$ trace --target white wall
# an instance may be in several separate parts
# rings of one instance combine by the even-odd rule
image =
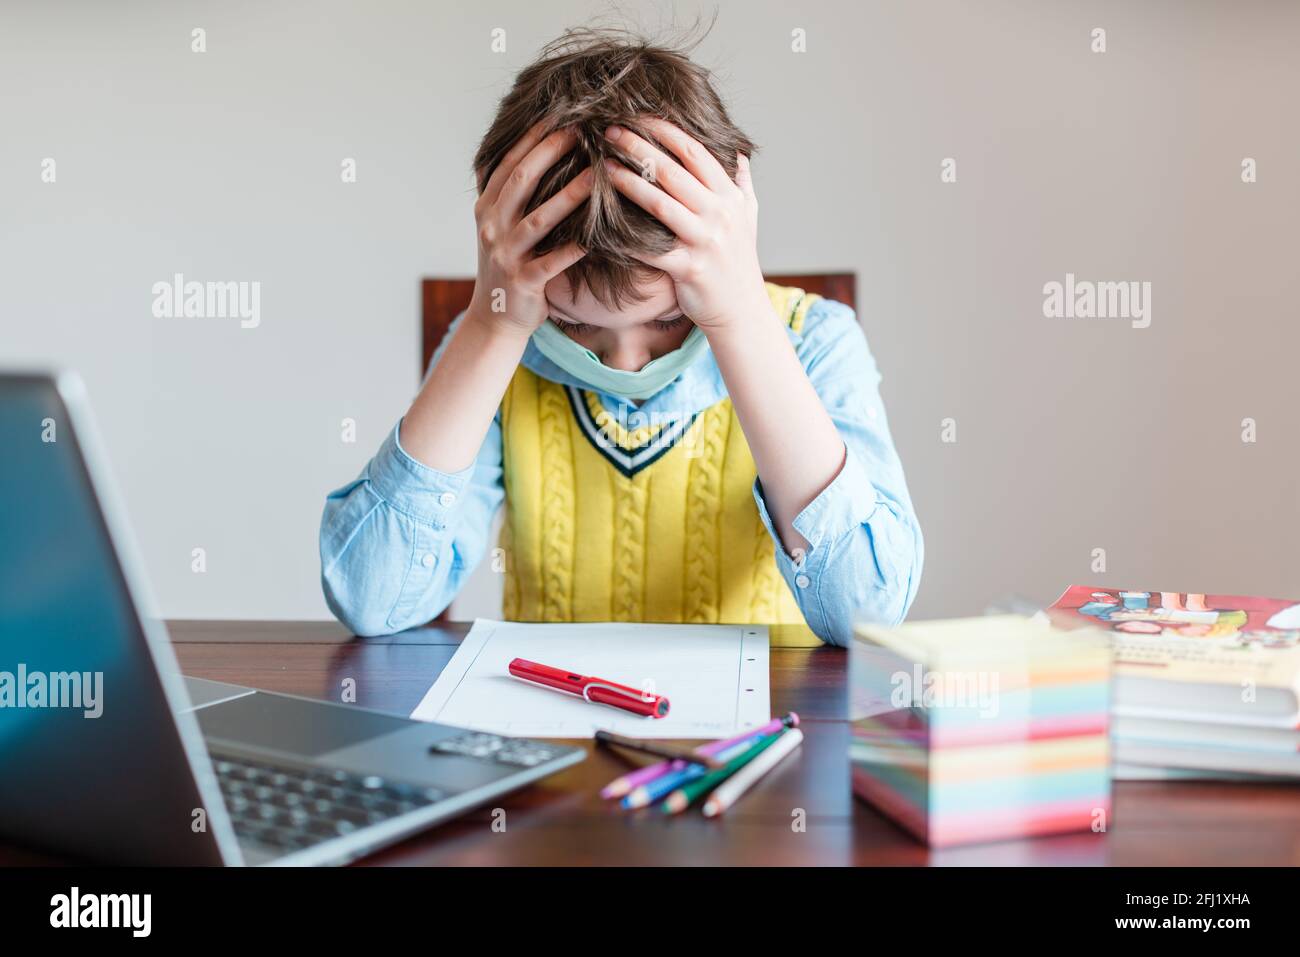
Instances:
[[[1300,206],[1299,7],[1286,3],[726,3],[698,57],[718,69],[736,117],[763,147],[754,168],[762,209],[761,257],[772,271],[856,270],[860,313],[886,378],[886,400],[927,539],[928,563],[915,615],[975,612],[1012,593],[1045,602],[1071,582],[1300,596],[1297,556],[1300,300],[1295,225]],[[402,411],[417,383],[419,277],[473,273],[470,158],[500,93],[541,44],[607,3],[6,3],[0,7],[0,358],[72,365],[87,378],[164,614],[174,617],[325,617],[317,581],[316,530],[324,493],[354,476]],[[1085,279],[1152,282],[1152,326],[1044,319],[1042,285],[1070,271]],[[151,285],[178,272],[191,279],[261,281],[261,324],[153,318]],[[489,613],[494,581],[480,580],[459,613]],[[360,182],[340,183],[342,158],[356,157]],[[939,183],[942,158],[957,158],[958,183]],[[1091,573],[1091,549],[1106,548],[1109,573]],[[1107,29],[1107,53],[1090,53],[1091,28]],[[491,28],[507,29],[507,53],[489,51]],[[339,441],[343,417],[359,423],[355,446]],[[1240,162],[1257,158],[1259,182],[1242,184]],[[207,549],[208,572],[191,573],[191,548]],[[207,53],[191,53],[191,28],[207,30]],[[808,53],[789,51],[793,28],[806,29]],[[1258,442],[1241,442],[1242,418],[1257,420]],[[944,417],[957,420],[957,443],[939,440]],[[40,182],[45,157],[57,161],[57,182]]]

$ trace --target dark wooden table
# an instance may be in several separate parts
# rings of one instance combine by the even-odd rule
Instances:
[[[1116,782],[1112,827],[1107,835],[1081,834],[930,852],[850,793],[844,652],[834,648],[783,647],[775,634],[771,654],[772,713],[799,712],[806,737],[803,745],[721,819],[709,820],[694,812],[668,819],[653,811],[627,813],[597,797],[599,788],[631,766],[615,753],[578,741],[592,752],[585,762],[497,802],[505,813],[505,831],[493,830],[494,810],[486,807],[371,857],[363,863],[408,865],[667,864],[718,865],[776,864],[855,865],[1300,865],[1300,786],[1209,783]],[[410,713],[454,653],[468,625],[456,624],[419,629],[383,639],[355,639],[334,622],[171,622],[170,626],[181,667],[189,675],[339,701],[345,679],[354,679],[359,705],[402,714]],[[806,819],[805,831],[792,827],[797,815]]]

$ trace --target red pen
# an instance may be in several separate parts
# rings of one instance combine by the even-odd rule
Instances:
[[[585,676],[516,657],[509,665],[509,673],[518,678],[578,696],[592,702],[608,705],[646,717],[661,718],[668,714],[670,706],[668,699],[664,696],[649,694],[621,684],[589,676]]]

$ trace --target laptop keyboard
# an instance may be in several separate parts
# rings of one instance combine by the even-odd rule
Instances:
[[[213,764],[237,837],[285,852],[299,850],[434,803],[448,796],[437,789],[392,782],[374,775],[356,775],[341,770],[296,768],[228,756],[213,755]]]
[[[432,746],[431,750],[440,753],[462,755],[517,767],[533,767],[557,757],[567,749],[527,739],[505,737],[485,732],[470,731],[452,738],[445,739]]]

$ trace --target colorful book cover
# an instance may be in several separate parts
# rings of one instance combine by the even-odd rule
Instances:
[[[1283,690],[1293,697],[1300,693],[1300,604],[1297,600],[1214,594],[1105,589],[1092,586],[1072,586],[1046,611],[1054,626],[1069,629],[1086,625],[1105,629],[1111,637],[1116,679],[1150,679],[1236,688],[1253,687]]]
[[[1300,677],[1300,603],[1291,598],[1271,598],[1179,592],[1139,592],[1073,584],[1048,610],[1048,616],[1057,627],[1071,628],[1089,624],[1110,631],[1118,674],[1175,680],[1238,683],[1245,674],[1278,687],[1294,688]]]

